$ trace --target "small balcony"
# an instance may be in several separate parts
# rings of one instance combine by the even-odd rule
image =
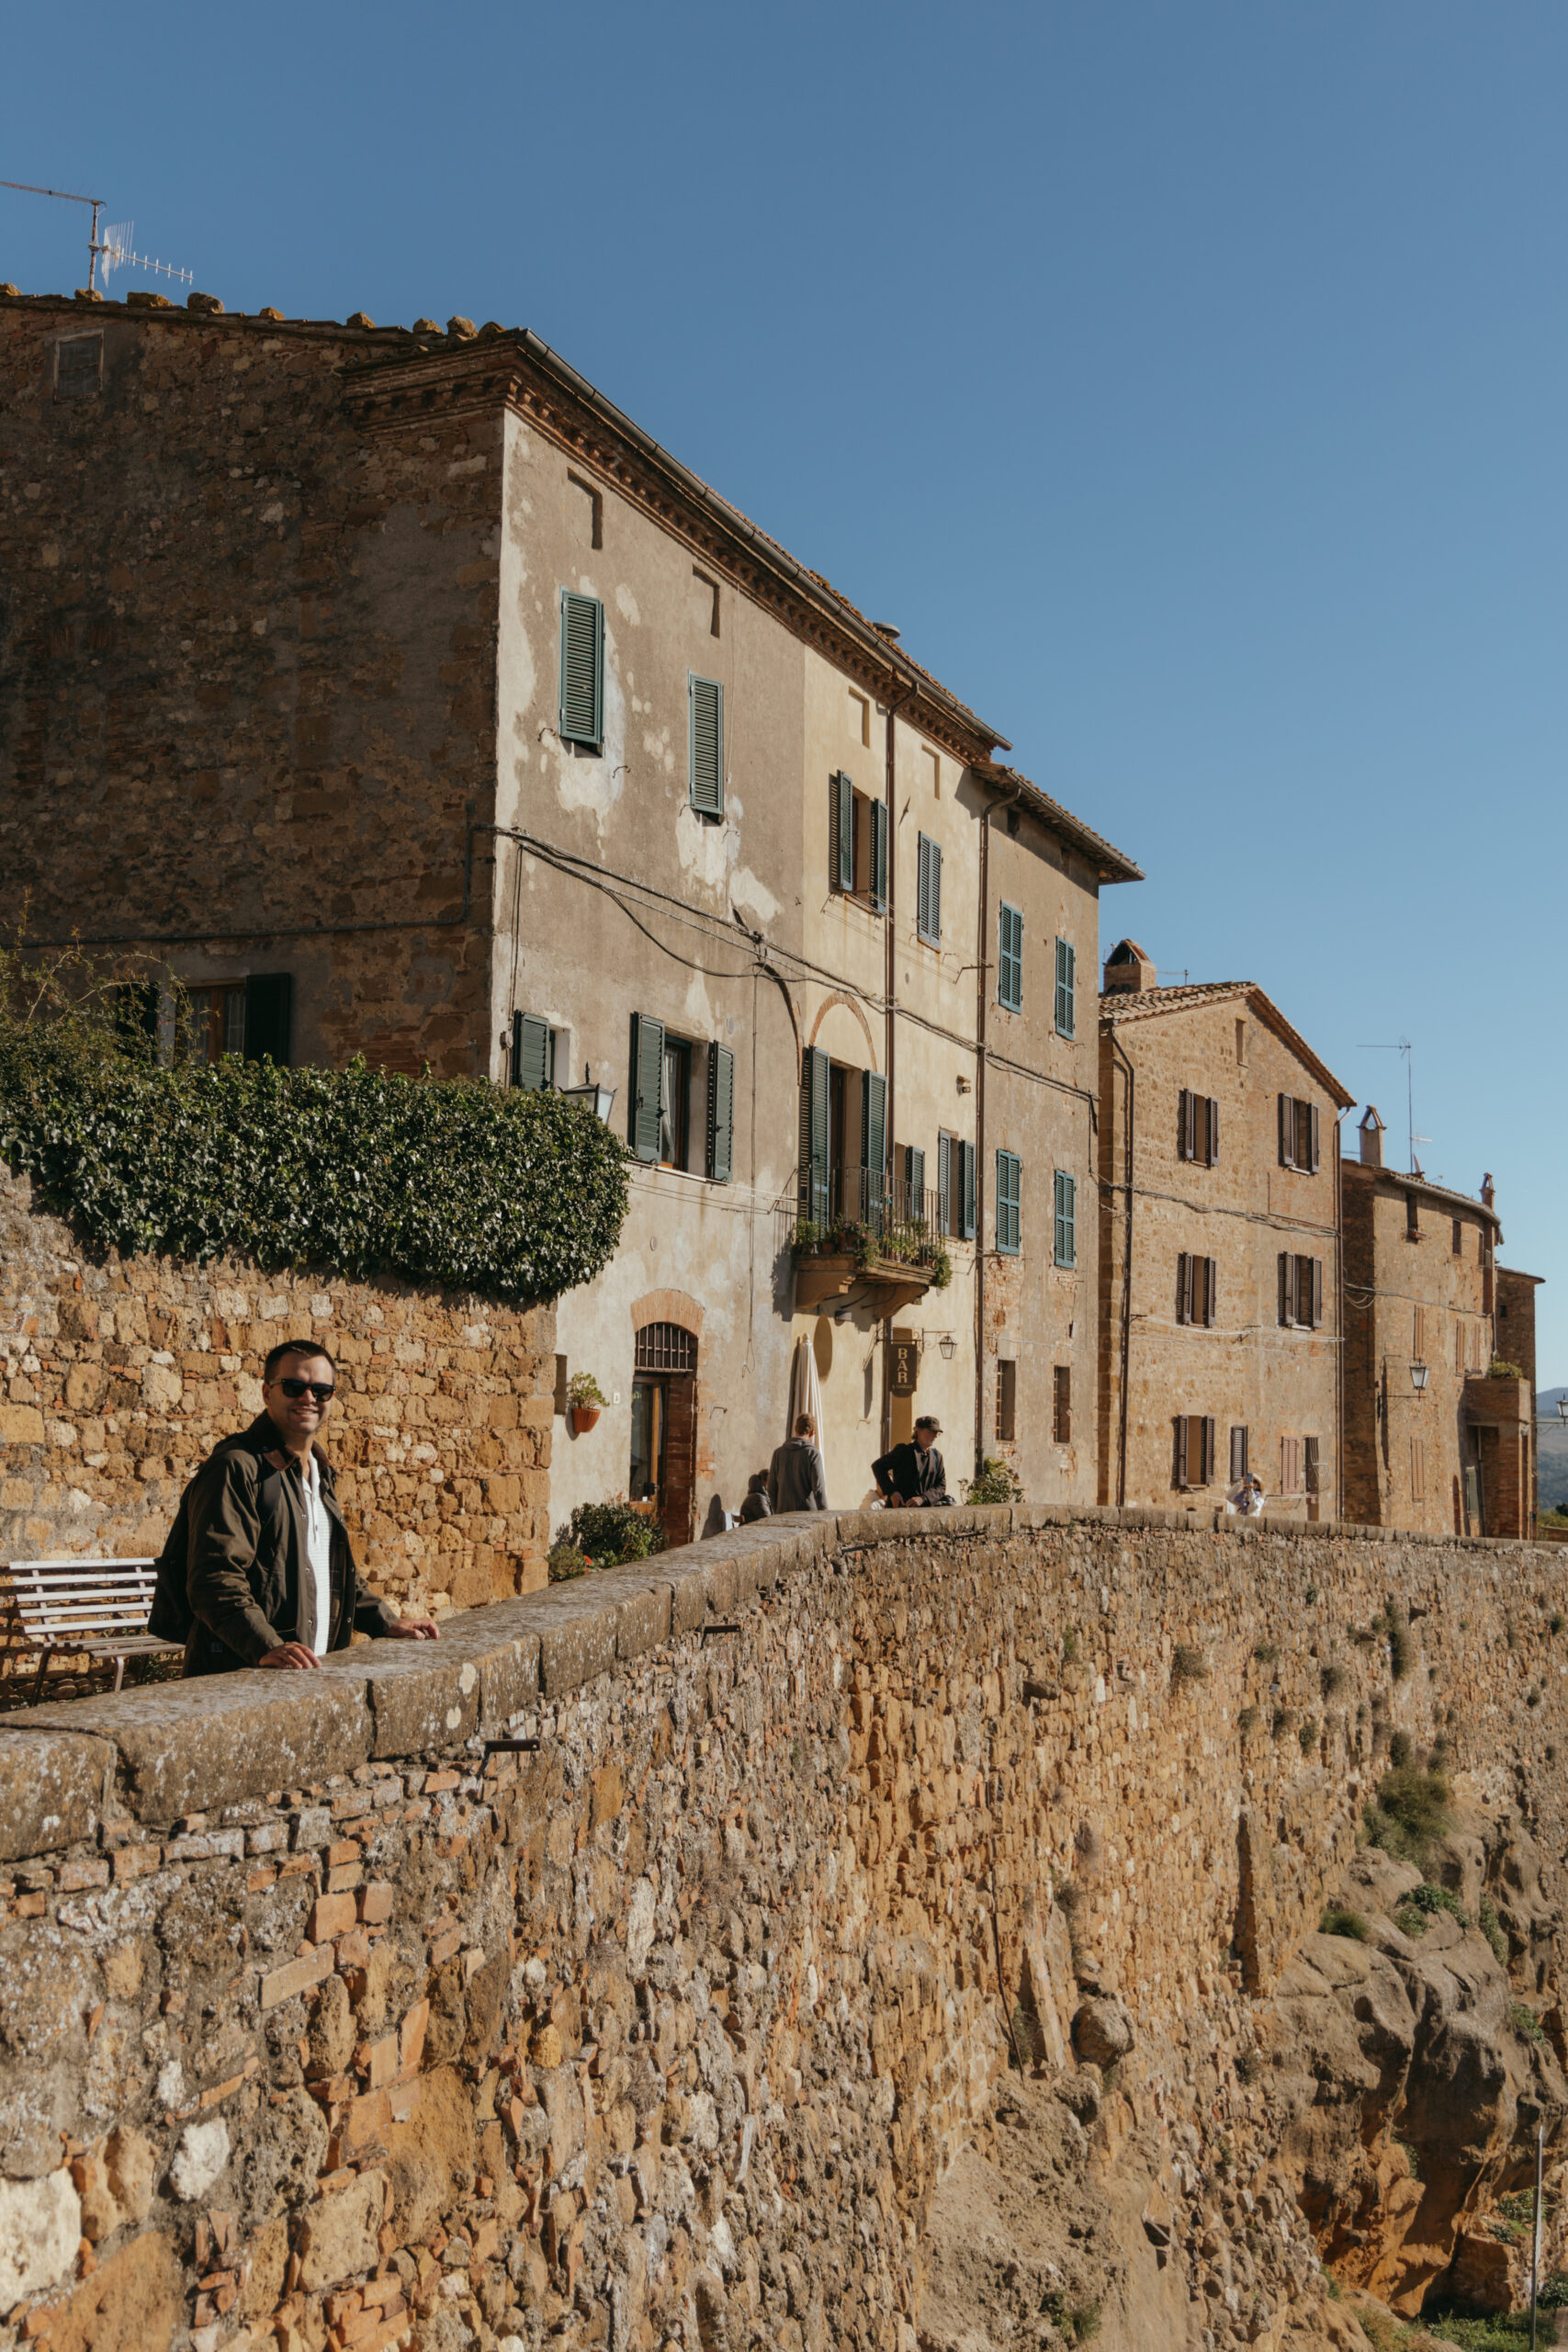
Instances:
[[[857,1292],[877,1320],[890,1317],[951,1282],[951,1260],[938,1227],[939,1196],[933,1188],[909,1186],[863,1168],[834,1169],[814,1185],[803,1182],[795,1200],[780,1204],[780,1213],[789,1220],[788,1243],[795,1261],[795,1305],[797,1312],[808,1311]]]

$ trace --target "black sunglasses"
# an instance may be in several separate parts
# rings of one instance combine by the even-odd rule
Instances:
[[[299,1400],[308,1394],[320,1403],[326,1403],[334,1394],[334,1384],[331,1382],[314,1382],[289,1376],[281,1377],[280,1384],[284,1396],[290,1400]]]

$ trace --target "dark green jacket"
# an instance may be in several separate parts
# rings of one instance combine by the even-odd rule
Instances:
[[[187,1596],[195,1621],[186,1646],[185,1673],[193,1677],[253,1666],[265,1654],[299,1636],[301,1568],[308,1553],[302,1471],[289,1456],[280,1470],[266,1456],[281,1453],[276,1428],[264,1412],[244,1433],[221,1442],[187,1487],[181,1508],[187,1520]],[[347,1647],[355,1629],[372,1635],[386,1634],[395,1613],[373,1597],[361,1596],[349,1538],[336,1500],[333,1470],[318,1446],[314,1454],[331,1531],[331,1611],[326,1650]]]

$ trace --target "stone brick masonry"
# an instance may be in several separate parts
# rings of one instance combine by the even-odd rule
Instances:
[[[1182,1513],[1059,1510],[790,1520],[452,1620],[438,1648],[356,1649],[317,1677],[252,1676],[49,1707],[0,1727],[0,2344],[144,2352],[195,2346],[575,2346],[912,2349],[932,2191],[966,2141],[983,2143],[1011,2043],[1027,2037],[1052,2067],[1099,2054],[1083,2106],[1104,2156],[1138,2133],[1156,2150],[1166,2202],[1136,2233],[1146,2264],[1177,2262],[1195,2314],[1187,2342],[1342,2343],[1301,2216],[1273,2203],[1272,2297],[1240,2307],[1206,2187],[1259,2137],[1269,2094],[1255,2067],[1258,2015],[1346,1858],[1394,1732],[1425,1743],[1441,1722],[1461,1782],[1510,1794],[1553,1854],[1565,1844],[1560,1779],[1542,1769],[1566,1731],[1559,1614],[1568,1571],[1554,1553],[1312,1527],[1225,1529]],[[1373,1629],[1391,1595],[1412,1623],[1401,1655]],[[1557,2017],[1555,1944],[1529,1989]]]
[[[261,1408],[260,1373],[266,1350],[287,1336],[316,1337],[338,1360],[340,1388],[327,1444],[359,1563],[374,1590],[440,1612],[542,1585],[547,1541],[554,1316],[399,1285],[262,1272],[248,1264],[87,1258],[65,1224],[33,1211],[28,1184],[0,1172],[0,1558],[159,1554],[185,1482],[217,1441],[247,1424]]]

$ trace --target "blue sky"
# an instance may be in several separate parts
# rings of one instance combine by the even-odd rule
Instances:
[[[1105,943],[1130,930],[1170,976],[1257,978],[1403,1144],[1403,1064],[1366,1044],[1410,1037],[1426,1170],[1468,1192],[1495,1171],[1509,1261],[1542,1274],[1540,1385],[1568,1381],[1568,1249],[1556,1200],[1568,1132],[1560,978],[1568,708],[1563,246],[1568,10],[1431,0],[1105,0],[1017,6],[516,6],[182,8],[8,11],[0,175],[93,193],[234,309],[526,322],[696,469],[878,618],[1013,741],[1018,763],[1143,864],[1149,881],[1106,895]],[[85,213],[0,190],[0,274],[34,291],[85,282]]]

